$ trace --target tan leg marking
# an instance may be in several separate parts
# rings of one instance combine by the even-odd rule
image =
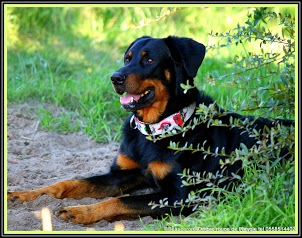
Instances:
[[[134,216],[137,212],[134,210],[126,207],[122,204],[118,198],[111,198],[107,200],[96,204],[88,205],[72,206],[60,209],[57,213],[57,217],[58,217],[66,221],[70,220],[74,223],[86,224],[90,224],[102,220],[106,220],[110,221],[114,220],[114,217],[123,216],[121,217]]]
[[[14,192],[8,193],[8,200],[13,201],[26,202],[34,200],[41,195],[45,194],[50,195],[56,198],[73,198],[78,199],[86,197],[91,197],[100,198],[105,197],[100,192],[96,190],[94,185],[93,185],[87,181],[77,180],[68,180],[59,182],[49,186],[34,190]]]

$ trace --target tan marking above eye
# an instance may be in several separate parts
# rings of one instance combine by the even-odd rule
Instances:
[[[170,80],[171,79],[171,75],[169,70],[167,68],[164,72],[165,75],[167,80]]]
[[[132,57],[133,53],[132,51],[129,51],[128,54],[129,57]]]
[[[141,55],[143,56],[147,55],[147,52],[146,51],[142,51]]]

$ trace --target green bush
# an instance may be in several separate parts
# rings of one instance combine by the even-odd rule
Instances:
[[[186,206],[198,211],[193,217],[182,221],[180,225],[169,222],[158,225],[157,229],[170,226],[175,227],[253,227],[276,226],[291,227],[295,225],[294,214],[295,156],[295,126],[282,126],[277,122],[273,128],[265,128],[262,132],[249,129],[254,121],[230,119],[230,123],[224,124],[218,119],[221,115],[213,104],[209,106],[200,105],[195,120],[184,129],[189,130],[201,123],[205,123],[209,126],[234,127],[246,129],[251,137],[256,138],[258,142],[252,147],[248,148],[242,143],[240,147],[230,154],[226,154],[223,148],[204,148],[202,141],[199,145],[187,144],[181,146],[171,138],[170,148],[176,152],[183,151],[202,152],[204,156],[200,159],[210,159],[217,156],[224,158],[220,163],[222,168],[241,160],[246,175],[242,178],[234,174],[229,177],[219,174],[207,173],[203,174],[185,169],[181,175],[183,181],[183,186],[191,186],[196,184],[205,183],[207,188],[197,191],[192,191],[185,201],[179,201],[172,205],[168,205],[167,199],[150,203],[153,208],[166,206],[177,207]],[[250,114],[274,118],[272,117],[294,118],[295,108],[295,19],[289,14],[278,14],[265,8],[258,8],[248,15],[244,25],[237,24],[237,27],[225,33],[209,33],[213,36],[219,38],[217,44],[210,47],[213,51],[220,48],[243,45],[244,49],[249,44],[253,44],[256,50],[252,52],[246,51],[245,55],[236,55],[230,63],[232,70],[232,74],[225,74],[209,73],[204,80],[219,87],[230,86],[237,89],[233,97],[245,90],[247,94],[247,99],[241,102],[236,110]],[[243,183],[232,191],[220,187],[219,184],[227,180],[240,179]],[[269,24],[273,21],[277,22],[281,34],[270,31]],[[264,50],[263,45],[273,46],[271,53]],[[210,195],[205,197],[199,195],[206,190],[211,191]],[[223,200],[214,196],[214,192],[223,194]],[[279,152],[284,148],[288,148],[288,153],[283,155]],[[185,90],[190,90],[190,85],[182,85]],[[234,212],[234,223],[229,220]],[[224,79],[231,77],[230,82]],[[277,158],[273,163],[271,158]],[[217,216],[221,218],[217,222]]]

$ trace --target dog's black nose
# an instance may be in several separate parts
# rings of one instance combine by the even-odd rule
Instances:
[[[126,77],[118,72],[116,72],[111,76],[111,80],[114,85],[119,85],[123,84],[124,80],[125,82]]]

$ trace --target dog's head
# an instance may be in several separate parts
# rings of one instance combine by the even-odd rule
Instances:
[[[196,76],[198,69],[202,62],[205,54],[205,46],[191,39],[175,37],[170,36],[166,38],[153,38],[145,36],[138,39],[131,43],[124,55],[124,66],[111,76],[112,84],[116,92],[121,95],[120,100],[121,104],[126,110],[135,112],[142,121],[149,123],[154,123],[160,120],[160,118],[166,114],[176,112],[173,110],[178,110],[186,104],[191,103],[194,98],[194,93],[190,92],[185,94],[179,84],[188,82],[193,86],[193,78]]]

